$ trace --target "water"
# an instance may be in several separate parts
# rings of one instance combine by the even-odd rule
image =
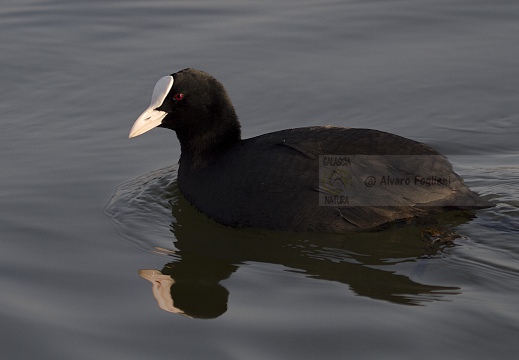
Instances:
[[[1,130],[0,225],[1,232],[0,273],[0,343],[3,359],[179,358],[183,359],[390,358],[490,358],[509,359],[517,357],[519,265],[518,155],[519,95],[519,6],[516,1],[262,1],[21,1],[4,4],[0,10]],[[156,79],[188,66],[211,72],[225,84],[241,119],[244,137],[291,127],[327,124],[380,129],[422,141],[447,154],[468,185],[498,206],[472,214],[453,213],[437,218],[438,225],[416,223],[357,235],[283,234],[259,230],[225,228],[197,213],[180,195],[175,181],[180,147],[173,133],[160,128],[130,141],[126,138],[133,121],[148,104]],[[141,275],[156,273],[155,298],[150,284]],[[183,308],[184,316],[172,312],[175,306]]]

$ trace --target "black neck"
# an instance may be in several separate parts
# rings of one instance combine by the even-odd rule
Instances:
[[[177,131],[177,136],[180,142],[181,150],[180,166],[194,170],[208,165],[214,161],[224,152],[229,148],[241,141],[241,134],[240,125],[234,114],[235,119],[223,119],[214,123],[219,124],[213,129],[210,128],[201,133],[191,134],[185,136]]]

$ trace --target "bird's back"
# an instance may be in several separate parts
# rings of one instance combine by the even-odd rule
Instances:
[[[374,130],[331,127],[311,127],[285,130],[267,134],[241,141],[219,156],[208,166],[192,171],[181,164],[179,175],[179,187],[186,198],[201,211],[221,223],[232,226],[247,226],[296,231],[318,230],[336,232],[372,228],[391,221],[424,214],[442,208],[459,204],[463,207],[484,207],[488,204],[467,188],[459,176],[454,173],[450,164],[444,157],[426,145],[396,135]],[[330,180],[328,175],[323,179],[323,157],[334,159],[350,159],[350,163],[342,168],[342,176],[348,176],[350,200],[355,199],[354,203],[335,202],[323,203],[323,197],[334,196],[333,191],[325,182]],[[369,176],[380,179],[387,175],[396,178],[415,176],[418,168],[423,173],[429,172],[439,178],[446,175],[450,180],[448,186],[438,186],[428,189],[424,187],[377,186],[367,189],[365,179]]]

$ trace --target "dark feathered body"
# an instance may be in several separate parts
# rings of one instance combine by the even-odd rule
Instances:
[[[175,131],[181,145],[181,153],[178,184],[183,195],[201,212],[223,224],[236,227],[245,226],[294,231],[326,231],[339,232],[373,228],[392,221],[457,208],[483,208],[491,205],[467,188],[445,157],[426,145],[399,136],[376,130],[333,127],[310,127],[284,130],[243,140],[240,136],[240,125],[233,107],[222,85],[212,76],[194,69],[187,69],[160,80],[156,87],[152,104],[135,123],[130,136],[136,136],[155,126],[165,127]],[[347,156],[370,155],[361,161],[355,161],[346,169],[354,184],[349,190],[357,202],[353,205],[320,203],[320,195],[329,191],[321,182],[319,158],[322,154]],[[424,174],[449,179],[448,183],[441,186],[379,186],[369,190],[363,184],[367,175],[380,179],[386,175],[396,178],[410,178]],[[157,122],[150,125],[149,120]]]
[[[197,169],[191,169],[181,158],[178,181],[179,187],[185,197],[201,211],[222,224],[233,226],[247,226],[296,231],[329,231],[338,232],[372,228],[388,222],[452,208],[455,203],[461,208],[470,207],[484,207],[489,205],[467,188],[446,159],[428,146],[405,138],[376,130],[329,127],[311,127],[279,131],[238,142],[208,165]],[[416,187],[387,186],[383,203],[392,203],[396,206],[320,206],[319,155],[371,155],[381,161],[391,161],[394,157],[385,155],[402,155],[401,170],[397,169],[402,176],[408,176],[413,168],[423,167],[422,160],[427,159],[426,169],[438,176],[449,176],[451,180],[450,186],[439,187],[441,194],[433,197],[434,205],[418,202],[429,195],[424,192],[417,200]],[[367,173],[379,179],[385,175],[379,168],[366,169]],[[377,199],[366,199],[366,204],[382,203]],[[370,192],[364,190],[363,195],[370,196]]]

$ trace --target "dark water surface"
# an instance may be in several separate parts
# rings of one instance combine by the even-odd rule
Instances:
[[[386,1],[38,1],[19,0],[2,5],[0,12],[0,104],[1,124],[0,141],[2,173],[0,180],[0,346],[2,359],[287,359],[516,358],[519,348],[519,100],[519,4],[516,0]],[[149,103],[152,89],[159,77],[190,66],[212,73],[225,84],[239,114],[245,138],[290,127],[324,125],[367,127],[391,132],[422,141],[447,154],[468,185],[498,206],[472,214],[453,213],[438,217],[435,223],[416,223],[363,234],[289,234],[250,229],[235,230],[218,225],[195,211],[180,194],[175,181],[180,147],[173,133],[159,128],[133,140],[126,139],[133,121]]]

